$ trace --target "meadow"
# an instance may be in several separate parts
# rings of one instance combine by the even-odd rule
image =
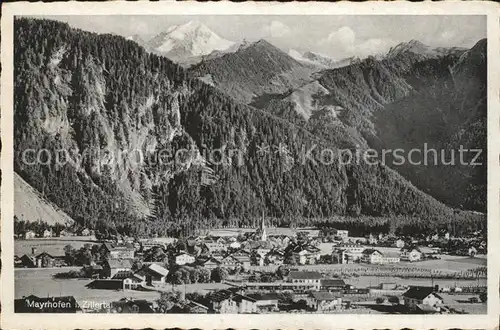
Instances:
[[[53,279],[55,273],[72,270],[77,270],[81,267],[66,267],[64,268],[31,268],[15,269],[15,297],[16,299],[31,295],[35,295],[40,297],[57,296],[74,296],[79,303],[86,301],[97,302],[109,302],[118,300],[125,297],[137,299],[144,299],[153,300],[160,297],[160,293],[152,291],[135,291],[109,290],[89,289],[84,286],[93,281],[89,279]]]
[[[101,244],[94,236],[72,236],[68,237],[39,238],[24,240],[14,240],[14,254],[20,257],[24,254],[32,254],[32,248],[36,249],[35,255],[44,252],[45,252],[53,256],[64,256],[64,247],[70,244],[73,248],[78,249],[82,247],[86,244]]]

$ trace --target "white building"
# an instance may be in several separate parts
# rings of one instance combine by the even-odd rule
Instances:
[[[320,254],[319,251],[312,251],[309,249],[304,249],[297,252],[293,252],[292,255],[295,260],[297,264],[303,265],[310,264],[308,265],[316,264],[320,258]]]
[[[317,272],[309,271],[290,271],[287,277],[287,281],[295,284],[300,285],[304,284],[308,286],[308,288],[312,289],[319,290],[321,286],[321,279],[323,278],[321,274]]]
[[[138,274],[133,274],[123,280],[123,289],[126,290],[134,290],[139,288],[146,283],[145,280],[144,276],[142,276]]]
[[[223,252],[227,250],[227,245],[219,241],[213,241],[211,242],[205,242],[204,245],[205,247],[210,253]]]
[[[340,263],[346,263],[358,261],[360,260],[363,252],[366,248],[365,246],[356,244],[342,244],[339,246],[334,248],[334,253],[338,253]]]
[[[237,241],[234,241],[230,243],[229,246],[232,249],[237,249],[241,248],[241,243]]]
[[[408,249],[403,248],[401,251],[400,257],[401,261],[405,261],[412,262],[418,261],[422,259],[422,254],[420,250],[416,248]]]
[[[335,235],[335,236],[339,237],[342,241],[346,241],[349,237],[349,233],[348,230],[336,230]]]
[[[436,311],[440,311],[440,305],[442,305],[443,301],[442,297],[435,293],[432,287],[410,287],[403,295],[404,305],[413,310],[420,309],[424,310],[427,307],[431,307]]]
[[[372,264],[380,264],[385,263],[383,254],[379,251],[375,249],[367,249],[362,252],[361,261],[362,262]]]
[[[195,257],[189,254],[185,253],[180,253],[175,256],[175,262],[177,265],[181,265],[190,264],[195,262]]]
[[[342,305],[342,300],[341,293],[337,292],[330,292],[314,291],[309,293],[309,295],[306,299],[307,305],[311,308],[318,311],[324,311],[341,309]]]
[[[405,244],[404,240],[400,239],[398,239],[397,241],[396,239],[395,246],[398,248],[402,248],[406,245]]]

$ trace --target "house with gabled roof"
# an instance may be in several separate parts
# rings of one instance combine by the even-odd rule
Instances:
[[[178,305],[174,305],[168,312],[170,313],[181,314],[205,314],[209,313],[210,309],[210,308],[204,305],[194,301],[185,299],[184,303],[182,306]]]
[[[237,258],[235,256],[231,255],[228,255],[226,256],[220,260],[220,266],[223,267],[233,269],[241,265],[241,264]]]
[[[54,267],[55,257],[45,252],[43,252],[41,253],[35,257],[36,265],[38,267]]]
[[[361,258],[361,262],[367,263],[370,264],[382,264],[384,255],[379,251],[379,250],[370,248],[368,249],[363,250]]]
[[[231,255],[236,256],[242,256],[242,255],[250,257],[251,253],[251,251],[247,249],[246,249],[241,248],[231,253]]]
[[[292,250],[287,253],[291,253],[292,258],[294,258],[296,263],[301,265],[310,264],[316,264],[321,256],[320,252],[322,252],[318,248],[310,244],[306,245],[297,245],[291,249]]]
[[[118,301],[111,302],[111,311],[115,313],[155,313],[157,308],[156,303],[143,299],[135,299],[123,298]]]
[[[100,254],[102,259],[133,259],[135,254],[135,248],[133,244],[129,243],[124,243],[104,242],[99,249]]]
[[[73,236],[73,234],[70,230],[66,229],[64,229],[60,231],[58,236],[60,237],[64,237]]]
[[[103,277],[113,278],[118,272],[125,272],[123,271],[129,272],[131,271],[133,264],[132,259],[107,259],[103,264]]]
[[[332,310],[341,309],[342,305],[342,298],[343,294],[340,292],[315,291],[310,292],[305,300],[306,300],[308,307],[309,307],[317,311],[325,311]]]
[[[29,268],[33,268],[37,267],[37,264],[34,256],[33,255],[23,254],[19,259],[20,262],[19,263],[22,267]]]
[[[254,313],[257,311],[257,307],[256,300],[252,298],[245,295],[239,294],[231,290],[220,290],[210,295],[210,300],[212,304],[212,310],[218,313],[234,313],[232,314],[240,313],[238,314]]]
[[[240,255],[236,255],[232,254],[231,256],[236,260],[238,266],[240,266],[244,268],[244,269],[248,269],[249,268],[251,263],[251,259],[249,255],[242,254]]]
[[[251,251],[255,251],[257,253],[262,256],[264,256],[271,251],[272,247],[273,247],[271,242],[267,241],[257,240],[259,241],[247,241],[245,244],[245,248]]]
[[[167,269],[160,265],[155,263],[151,263],[151,264],[143,266],[137,273],[139,275],[145,278],[146,284],[150,286],[165,283],[166,278],[169,272]]]
[[[365,246],[358,244],[354,244],[344,243],[340,245],[336,247],[335,246],[333,253],[338,255],[339,261],[342,261],[339,263],[351,263],[360,260],[362,256],[362,252],[367,248]]]
[[[269,264],[280,265],[281,265],[284,263],[285,257],[285,253],[283,250],[279,249],[272,249],[266,256],[266,258]]]
[[[421,250],[417,247],[409,247],[407,248],[402,248],[400,251],[400,257],[401,261],[413,262],[418,261],[422,259],[422,254]]]
[[[279,296],[277,293],[271,292],[267,292],[269,293],[258,293],[248,294],[247,296],[255,300],[257,308],[262,311],[274,311],[278,310]]]
[[[419,305],[426,305],[433,308],[437,311],[439,311],[441,305],[443,305],[443,299],[440,295],[435,292],[433,287],[412,286],[403,294],[403,298],[405,306],[412,310],[420,309]]]
[[[312,271],[290,271],[286,278],[287,278],[287,282],[290,282],[296,284],[307,284],[311,288],[317,290],[321,289],[320,288],[321,283],[320,282],[323,277],[321,273]]]
[[[203,243],[203,251],[207,251],[210,254],[223,252],[227,250],[227,245],[218,241],[208,241]]]
[[[123,289],[126,290],[134,290],[139,288],[146,284],[146,281],[145,277],[137,273],[133,273],[123,279]]]
[[[213,257],[210,257],[206,258],[201,258],[196,261],[196,264],[208,269],[213,269],[219,267],[221,263],[219,260]]]
[[[345,281],[341,279],[320,279],[320,290],[325,291],[340,291],[344,289],[345,289],[346,285]]]

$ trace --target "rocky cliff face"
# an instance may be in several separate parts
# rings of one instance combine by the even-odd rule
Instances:
[[[27,165],[37,159],[29,151],[27,163],[22,160],[21,152],[31,149],[36,150],[46,149],[51,165],[71,172],[85,185],[102,191],[102,180],[109,181],[127,203],[126,209],[140,218],[151,214],[151,187],[167,181],[179,171],[188,169],[193,163],[202,164],[203,160],[194,142],[185,132],[180,122],[179,100],[186,97],[189,92],[187,87],[166,76],[159,77],[160,73],[172,65],[166,60],[147,55],[142,49],[123,39],[119,39],[119,47],[132,48],[137,59],[148,57],[150,61],[139,66],[127,64],[128,58],[116,59],[106,58],[78,46],[79,39],[91,39],[93,35],[84,33],[80,37],[68,27],[57,24],[62,33],[38,43],[24,34],[37,26],[50,30],[57,23],[37,21],[17,21],[17,49],[19,57],[16,68],[17,93],[23,93],[23,97],[18,97],[15,114],[16,126],[16,168],[28,178],[42,168],[41,164]],[[189,151],[182,168],[166,165],[150,164],[146,161],[160,149],[170,147],[174,144]],[[95,38],[100,47],[105,47],[103,38]],[[57,164],[55,157],[60,154],[61,161]],[[55,44],[46,47],[47,41]],[[153,165],[157,169],[151,172]]]

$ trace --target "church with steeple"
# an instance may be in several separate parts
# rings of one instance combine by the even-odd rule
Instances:
[[[262,220],[260,228],[256,231],[256,234],[257,238],[261,241],[267,241],[267,234],[265,226],[265,221],[264,223],[265,218],[264,217],[264,213],[262,216]]]

